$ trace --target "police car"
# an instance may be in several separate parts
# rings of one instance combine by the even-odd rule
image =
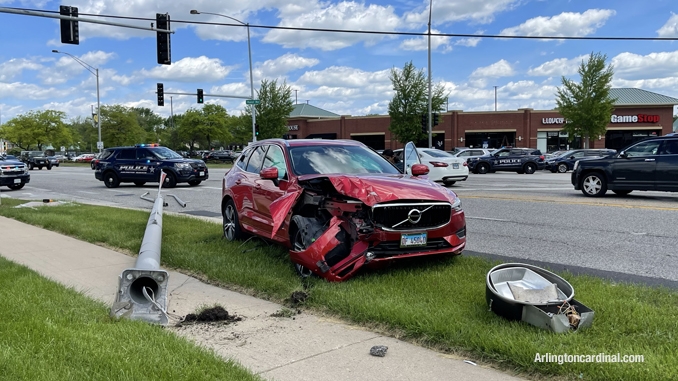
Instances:
[[[118,187],[121,182],[133,183],[137,186],[142,186],[147,182],[160,182],[160,176],[163,171],[167,173],[163,187],[172,188],[178,183],[186,182],[191,186],[196,186],[208,179],[208,169],[202,160],[185,159],[180,155],[166,147],[162,147],[156,144],[139,144],[133,147],[119,147],[105,149],[95,163],[95,178],[101,181],[109,188]]]
[[[475,173],[484,174],[489,172],[502,171],[511,171],[519,173],[533,174],[535,171],[544,169],[544,158],[539,150],[526,148],[518,148],[506,147],[494,151],[488,155],[468,159],[469,170]]]

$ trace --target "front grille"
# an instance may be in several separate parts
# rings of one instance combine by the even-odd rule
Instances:
[[[385,230],[398,231],[425,230],[433,229],[441,227],[450,222],[452,209],[450,203],[438,202],[428,203],[424,202],[422,203],[411,203],[379,204],[374,206],[372,210],[372,218],[376,226]]]
[[[444,238],[430,238],[425,246],[421,246],[406,248],[400,248],[400,241],[384,241],[368,250],[374,253],[376,258],[383,258],[401,255],[413,254],[432,251],[451,249],[452,247]]]
[[[24,174],[25,170],[25,166],[21,165],[23,166],[18,166],[18,168],[13,166],[12,167],[8,169],[9,168],[4,167],[0,169],[0,173],[3,175],[17,175]]]
[[[194,163],[190,163],[192,167],[192,168],[197,169],[205,169],[206,167],[204,163],[198,163],[192,162]]]

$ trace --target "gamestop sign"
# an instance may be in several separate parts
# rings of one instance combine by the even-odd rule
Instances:
[[[623,115],[611,115],[611,123],[659,123],[659,115],[653,115],[639,114],[634,116],[627,115],[621,116]]]

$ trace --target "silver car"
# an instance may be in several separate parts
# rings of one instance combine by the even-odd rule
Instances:
[[[489,155],[493,150],[489,149],[477,148],[469,148],[460,151],[453,155],[459,158],[465,159],[474,158],[482,156]]]

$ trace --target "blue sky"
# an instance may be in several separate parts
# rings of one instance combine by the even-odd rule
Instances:
[[[101,103],[148,107],[164,116],[170,115],[169,95],[163,108],[156,105],[155,83],[162,82],[166,92],[193,92],[200,87],[208,94],[250,95],[246,28],[172,23],[172,66],[156,64],[156,36],[151,32],[80,22],[80,45],[61,45],[58,20],[0,13],[0,113],[3,121],[32,109],[55,109],[65,111],[69,117],[88,114],[96,99],[96,79],[68,56],[50,53],[54,49],[70,53],[100,69]],[[678,98],[678,41],[602,41],[512,40],[438,37],[433,39],[432,68],[433,80],[444,84],[449,93],[449,108],[471,111],[494,110],[494,86],[498,87],[498,110],[514,110],[518,108],[550,109],[555,106],[554,97],[562,75],[577,80],[576,69],[582,59],[592,51],[606,53],[616,72],[613,83],[614,87],[637,87]],[[387,105],[393,95],[389,75],[390,68],[400,68],[411,59],[418,68],[427,68],[427,41],[422,37],[349,34],[272,30],[251,28],[255,89],[263,78],[284,80],[298,92],[298,100],[344,115],[387,114]],[[678,37],[678,1],[619,1],[433,0],[433,29],[442,33],[484,34],[489,35]],[[230,22],[217,16],[188,14],[191,9],[228,15],[252,24],[345,29],[414,32],[425,32],[428,15],[428,0],[352,1],[285,0],[211,1],[147,1],[74,0],[64,5],[78,6],[80,13],[89,13],[154,18],[156,13],[169,12],[172,20]],[[0,6],[58,11],[60,2],[37,0],[0,0]],[[232,114],[238,115],[245,106],[243,100],[206,97],[205,102],[222,104]],[[175,114],[198,106],[194,96],[172,96]],[[150,26],[145,20],[136,25]]]

